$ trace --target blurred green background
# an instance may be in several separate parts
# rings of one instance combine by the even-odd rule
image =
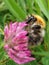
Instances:
[[[49,0],[0,0],[0,65],[18,65],[10,59],[8,57],[4,50],[3,45],[4,47],[4,26],[11,21],[15,22],[15,21],[19,22],[23,22],[29,14],[37,14],[41,16],[42,18],[43,16],[43,20],[44,19],[46,23],[46,27],[45,31],[46,31],[45,35],[44,42],[43,44],[32,49],[35,51],[33,53],[36,59],[35,61],[30,62],[26,64],[23,65],[49,65]]]

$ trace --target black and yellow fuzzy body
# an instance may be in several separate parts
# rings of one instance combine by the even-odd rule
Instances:
[[[42,43],[43,41],[43,39],[45,35],[45,29],[46,25],[44,20],[43,19],[43,18],[38,15],[29,15],[26,20],[26,22],[28,25],[27,24],[26,29],[28,32],[27,37],[28,35],[28,43],[31,45],[38,45]]]

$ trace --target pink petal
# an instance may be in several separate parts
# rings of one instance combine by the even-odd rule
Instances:
[[[7,52],[9,49],[9,47],[7,43],[4,47],[4,48]]]
[[[29,62],[34,60],[36,59],[31,57],[21,58],[17,57],[10,52],[8,54],[11,59],[13,59],[13,61],[19,64],[23,64],[27,62]]]
[[[29,49],[27,47],[28,44],[27,43],[25,44],[20,44],[16,46],[14,46],[14,49],[20,51]]]

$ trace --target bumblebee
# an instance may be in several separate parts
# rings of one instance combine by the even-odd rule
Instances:
[[[27,25],[28,24],[25,29],[28,31],[28,35],[27,33],[28,39],[28,43],[31,45],[38,45],[42,43],[44,39],[45,33],[45,29],[46,25],[44,20],[43,19],[43,18],[38,15],[29,15],[26,20]]]

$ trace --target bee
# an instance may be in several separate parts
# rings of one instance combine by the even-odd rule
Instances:
[[[38,15],[29,15],[27,19],[26,20],[27,25],[28,24],[25,29],[28,31],[28,35],[27,33],[28,39],[28,43],[31,45],[39,45],[43,42],[45,34],[45,29],[46,25],[44,20],[43,19],[43,18]]]

